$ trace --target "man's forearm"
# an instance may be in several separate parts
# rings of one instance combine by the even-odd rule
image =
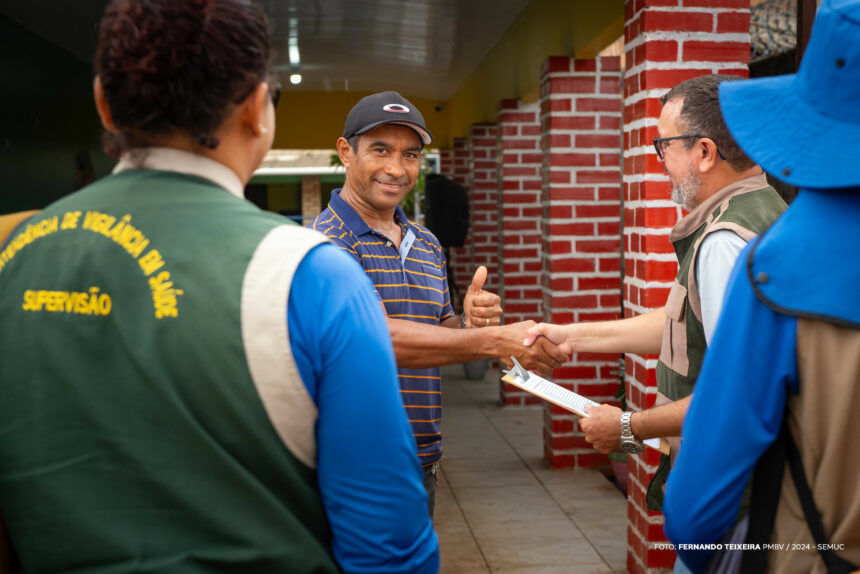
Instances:
[[[666,317],[662,307],[635,317],[621,320],[579,323],[568,325],[568,337],[574,352],[655,354],[659,353],[662,340],[662,334],[665,324]]]
[[[630,423],[633,434],[640,440],[651,438],[680,436],[683,422],[692,399],[692,395],[682,399],[642,411],[636,412],[632,415]]]
[[[425,324],[406,320],[388,318],[388,324],[398,366],[402,368],[429,368],[501,356],[500,327],[489,327],[477,329],[444,328],[454,326],[449,318],[442,326]],[[458,324],[460,317],[455,317]]]

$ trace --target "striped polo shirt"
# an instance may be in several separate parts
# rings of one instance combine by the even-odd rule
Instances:
[[[353,209],[339,196],[340,188],[332,192],[328,206],[309,226],[325,234],[338,246],[356,259],[372,281],[389,317],[437,325],[454,315],[449,298],[445,257],[439,241],[429,230],[407,219],[401,207],[396,208],[395,217],[401,229],[401,243],[399,249],[381,233],[369,227]],[[418,369],[402,369],[398,369],[401,394],[415,437],[421,464],[426,466],[439,460],[442,454],[441,431],[441,379],[440,368]]]

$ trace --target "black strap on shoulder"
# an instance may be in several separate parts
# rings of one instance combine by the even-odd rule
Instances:
[[[786,435],[788,431],[787,425],[783,423],[777,438],[764,453],[757,463],[752,480],[752,490],[749,514],[749,527],[745,542],[756,548],[764,548],[764,544],[769,544],[774,527],[783,478],[786,458]],[[767,571],[768,550],[746,550],[743,555],[740,574],[759,574]]]
[[[813,496],[805,475],[799,450],[789,433],[786,433],[787,448],[786,452],[790,470],[799,498],[807,524],[817,546],[818,551],[826,565],[828,574],[849,574],[857,570],[857,566],[838,556],[830,549],[821,519],[821,515],[815,504]],[[783,427],[787,429],[787,423],[783,422]]]
[[[815,504],[812,493],[806,478],[799,451],[789,431],[786,412],[777,438],[766,451],[757,464],[753,478],[752,496],[749,517],[749,527],[746,543],[762,548],[769,543],[773,532],[786,461],[787,462],[803,511],[806,522],[829,574],[850,574],[858,569],[857,566],[838,556],[829,548],[819,512]],[[755,574],[767,571],[768,550],[747,550],[744,554],[740,572],[744,574]]]

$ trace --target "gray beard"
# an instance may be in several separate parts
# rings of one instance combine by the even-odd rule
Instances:
[[[677,185],[673,186],[671,196],[672,201],[680,205],[686,210],[691,211],[698,203],[696,199],[702,187],[702,181],[691,168]]]
[[[682,191],[680,187],[676,186],[672,188],[671,197],[672,201],[677,204],[684,206],[685,202],[685,198]]]

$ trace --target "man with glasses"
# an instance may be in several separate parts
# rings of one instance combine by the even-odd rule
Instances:
[[[721,85],[720,102],[728,128],[745,151],[768,171],[800,191],[784,215],[742,252],[726,290],[726,307],[735,311],[719,320],[684,426],[684,445],[667,486],[664,509],[666,536],[679,547],[679,555],[694,572],[738,572],[750,572],[811,573],[860,572],[860,555],[860,435],[855,424],[860,406],[860,253],[857,248],[860,226],[860,149],[855,143],[860,130],[860,0],[823,0],[817,10],[809,42],[797,73]],[[748,481],[753,484],[748,520],[738,520],[737,507]],[[705,550],[723,542],[721,551]]]
[[[636,413],[624,413],[615,406],[603,405],[590,410],[591,417],[580,420],[586,439],[602,452],[621,450],[632,453],[641,452],[641,439],[659,437],[678,437],[708,342],[717,322],[726,284],[736,258],[749,239],[765,230],[787,207],[775,190],[769,186],[762,170],[742,152],[726,129],[717,98],[720,83],[740,79],[732,76],[714,75],[695,78],[679,84],[660,99],[663,106],[653,144],[671,184],[673,201],[690,211],[672,230],[670,236],[680,267],[665,306],[634,318],[613,321],[564,325],[541,324],[531,329],[529,339],[542,334],[569,352],[628,352],[642,354],[661,354],[657,369],[658,391],[657,407]],[[649,508],[659,510],[671,459],[664,455],[648,493]]]

